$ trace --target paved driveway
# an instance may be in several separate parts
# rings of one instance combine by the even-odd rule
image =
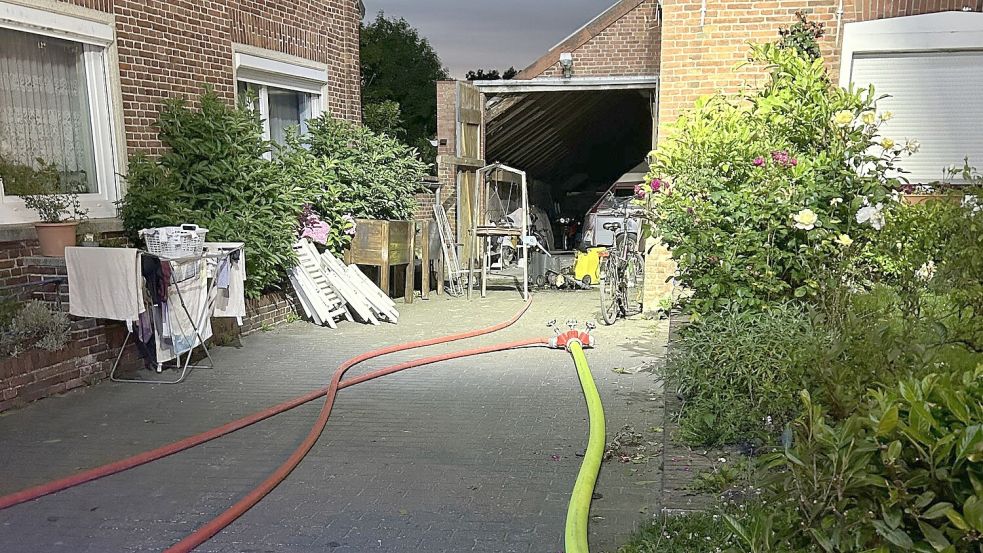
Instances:
[[[572,362],[564,352],[539,348],[458,360],[410,370],[343,390],[321,441],[294,473],[259,505],[198,550],[218,552],[315,551],[346,552],[561,552],[566,504],[586,443],[586,410]],[[522,301],[511,293],[497,292],[473,301],[440,297],[403,307],[400,324],[379,327],[345,324],[336,331],[298,322],[244,338],[240,346],[213,349],[217,369],[195,371],[184,384],[170,386],[103,383],[0,416],[0,493],[6,493],[180,439],[326,384],[334,367],[346,358],[374,347],[485,326],[509,317]],[[321,405],[316,401],[185,453],[0,512],[0,548],[5,552],[73,552],[158,551],[174,543],[235,501],[272,471],[304,437]],[[609,439],[625,424],[631,424],[650,444],[630,462],[605,462],[592,512],[591,551],[612,551],[640,522],[659,510],[661,459],[656,455],[663,412],[661,391],[649,372],[632,373],[639,365],[660,360],[668,334],[666,322],[635,320],[596,330],[598,348],[587,353],[604,402]],[[413,357],[550,334],[546,320],[596,320],[596,292],[540,293],[519,325],[489,336],[386,357],[348,371],[352,375]]]

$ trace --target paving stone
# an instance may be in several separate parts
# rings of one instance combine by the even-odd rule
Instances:
[[[586,407],[568,354],[537,348],[457,360],[398,373],[340,391],[327,428],[312,452],[281,486],[224,531],[198,549],[203,552],[328,551],[472,551],[561,552],[566,506],[587,439]],[[187,381],[176,386],[103,383],[0,416],[0,493],[10,492],[168,443],[325,385],[339,362],[371,348],[489,325],[509,317],[521,304],[516,296],[501,292],[470,302],[442,297],[403,306],[400,325],[369,326],[346,324],[334,331],[299,322],[244,338],[241,347],[217,347],[211,351],[218,368],[193,372]],[[212,518],[264,479],[306,435],[321,406],[316,401],[200,447],[0,513],[3,552],[70,551],[161,551]],[[668,323],[638,319],[596,329],[598,347],[587,354],[604,403],[609,438],[628,422],[641,429],[663,425],[663,413],[650,398],[661,399],[661,390],[651,373],[617,374],[613,368],[633,368],[663,358]],[[612,551],[643,521],[659,510],[659,484],[639,487],[635,481],[660,481],[660,459],[654,456],[641,465],[605,463],[596,491],[604,497],[596,502],[590,529],[592,552]],[[348,372],[350,376],[418,356],[549,334],[545,320],[597,320],[597,292],[537,294],[532,308],[517,325],[493,335],[373,360]]]

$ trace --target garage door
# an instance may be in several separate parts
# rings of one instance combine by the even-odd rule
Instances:
[[[910,181],[923,183],[941,180],[943,168],[955,165],[961,168],[964,157],[969,156],[971,164],[983,168],[983,51],[951,51],[924,53],[859,54],[853,58],[851,81],[858,86],[874,85],[877,93],[892,95],[878,103],[879,111],[891,111],[895,116],[883,126],[883,135],[900,142],[906,139],[916,139],[921,145],[920,151],[901,163]]]

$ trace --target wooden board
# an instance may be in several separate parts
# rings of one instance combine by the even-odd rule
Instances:
[[[306,299],[311,312],[316,312],[322,324],[327,324],[333,328],[336,326],[333,320],[340,318],[352,319],[343,297],[338,293],[337,289],[321,269],[316,252],[310,242],[305,239],[295,244],[294,249],[298,257],[298,266],[292,269],[292,284],[296,279],[295,288],[299,295],[303,295]]]
[[[362,321],[375,325],[380,323],[372,312],[370,305],[364,296],[357,288],[353,286],[347,274],[338,272],[328,265],[317,252],[313,244],[306,238],[298,241],[294,246],[298,253],[298,257],[308,260],[320,269],[330,287],[334,290],[338,297],[342,299]]]
[[[336,274],[347,275],[349,283],[361,294],[375,314],[394,323],[398,321],[398,312],[395,308],[395,302],[362,273],[360,269],[354,264],[346,266],[343,262],[335,257],[329,252],[324,252],[321,256],[323,264]]]

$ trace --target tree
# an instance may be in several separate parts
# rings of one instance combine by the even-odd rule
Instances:
[[[392,134],[392,105],[374,106],[386,102],[395,102],[401,115],[401,127],[404,132],[400,138],[410,145],[424,144],[436,134],[436,105],[435,82],[448,78],[448,72],[427,39],[421,36],[405,19],[387,18],[381,10],[371,23],[363,25],[360,37],[362,81],[362,100],[371,118],[380,115],[390,128],[374,130]],[[371,120],[366,124],[377,124],[379,120]]]
[[[487,71],[483,69],[471,70],[467,72],[466,79],[470,81],[487,80],[509,80],[515,77],[518,72],[514,67],[511,66],[501,74],[498,69],[491,69]]]
[[[406,133],[403,124],[400,105],[396,102],[391,100],[385,100],[376,102],[363,105],[363,124],[376,133],[380,134],[384,134],[394,138],[399,138]]]

